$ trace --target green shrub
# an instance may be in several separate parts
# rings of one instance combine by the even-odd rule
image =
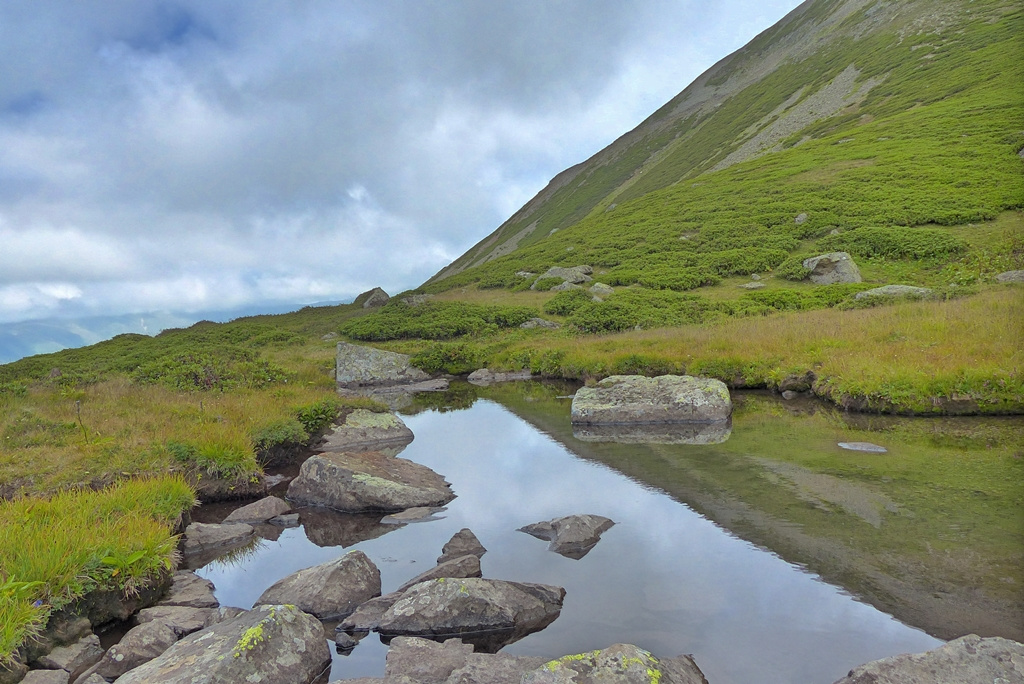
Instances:
[[[445,340],[467,335],[482,335],[503,328],[516,327],[538,313],[533,308],[518,306],[494,306],[471,304],[463,302],[429,302],[415,307],[411,307],[399,301],[392,300],[379,311],[347,322],[341,326],[341,332],[350,337],[361,340],[429,339],[436,340]]]
[[[481,359],[481,354],[479,349],[467,343],[441,343],[432,345],[411,356],[410,363],[428,373],[449,373],[455,375],[466,374],[480,367]]]
[[[566,281],[562,278],[556,277],[544,277],[536,280],[532,285],[530,289],[537,291],[548,291]]]
[[[250,434],[256,451],[263,451],[278,446],[288,444],[305,444],[310,436],[301,423],[294,417],[273,422],[256,429]]]
[[[592,295],[581,289],[574,289],[558,293],[544,304],[543,309],[544,313],[563,316],[567,316],[576,311],[579,307],[592,302],[593,298]]]
[[[803,261],[814,256],[815,254],[805,253],[788,257],[776,266],[773,271],[774,275],[792,281],[800,281],[805,279],[810,275],[811,269],[803,267]]]
[[[680,293],[668,290],[653,290],[637,288],[619,291],[609,296],[606,301],[598,303],[591,302],[578,308],[569,318],[569,324],[579,331],[590,333],[616,332],[634,328],[649,328],[699,323],[715,317],[718,312],[712,304],[698,295]]]
[[[308,435],[314,435],[332,424],[337,418],[342,406],[341,399],[329,397],[299,408],[296,412],[296,419]]]
[[[819,240],[819,244],[825,251],[845,251],[855,256],[866,257],[879,257],[893,259],[923,259],[955,257],[967,252],[967,243],[943,230],[924,228],[882,227],[862,227],[835,235],[831,235]]]

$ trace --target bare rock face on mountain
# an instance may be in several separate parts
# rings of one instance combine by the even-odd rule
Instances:
[[[165,684],[234,684],[238,682],[287,682],[295,684],[309,684],[325,670],[331,659],[323,626],[320,621],[294,606],[275,605],[259,607],[190,635],[172,646],[160,656],[118,677],[120,684],[148,684],[154,682]]]
[[[820,285],[843,283],[860,283],[862,279],[858,268],[848,253],[844,252],[834,252],[806,259],[802,263],[803,267],[810,270],[809,278],[812,283]]]
[[[923,653],[899,655],[871,662],[854,669],[835,684],[915,684],[919,682],[931,684],[960,684],[968,682],[1000,682],[1006,684],[1024,684],[1024,645],[1004,638],[983,638],[972,634],[954,640],[934,650]]]
[[[299,475],[289,485],[287,498],[296,503],[330,507],[343,512],[395,512],[422,506],[442,506],[455,498],[450,486],[440,475],[425,466],[377,451],[357,453],[326,453],[313,455],[302,464]]]
[[[346,343],[340,341],[337,346],[336,371],[336,382],[343,387],[362,387],[413,383],[428,380],[430,376],[423,371],[411,366],[409,356]]]
[[[688,376],[665,375],[653,378],[635,376],[611,376],[600,381],[593,387],[583,387],[578,390],[572,402],[571,419],[573,424],[610,424],[726,421],[731,416],[732,405],[728,388],[718,380]]]

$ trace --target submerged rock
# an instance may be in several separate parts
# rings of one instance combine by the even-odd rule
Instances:
[[[386,638],[403,635],[418,636],[440,640],[457,637],[474,644],[480,650],[492,652],[529,634],[540,630],[558,618],[566,590],[554,586],[477,578],[455,579],[441,578],[420,583],[407,590],[382,616],[377,630]]]
[[[834,684],[915,684],[919,682],[931,684],[962,684],[970,682],[998,682],[1002,684],[1024,684],[1024,645],[1004,638],[983,638],[972,634],[954,640],[934,650],[923,653],[899,655],[871,662],[853,669],[847,676],[839,680]]]
[[[859,269],[848,253],[844,252],[833,252],[806,259],[802,262],[803,267],[810,270],[809,278],[812,283],[822,285],[841,283],[858,283],[862,281]]]
[[[615,524],[611,519],[599,515],[583,514],[562,517],[525,526],[518,530],[537,538],[549,541],[549,550],[569,558],[578,560],[590,552],[599,541],[603,532],[609,529]]]
[[[652,378],[636,375],[618,375],[602,379],[596,386],[580,388],[573,399],[571,413],[572,424],[595,424],[690,422],[704,422],[725,421],[730,417],[732,406],[729,391],[725,384],[715,379],[684,376],[666,375]]]
[[[294,606],[260,606],[184,638],[159,656],[121,676],[117,681],[121,684],[149,684],[153,682],[164,684],[234,684],[238,682],[288,682],[292,684],[309,684],[325,670],[331,659],[325,632],[320,621]]]
[[[305,612],[324,620],[334,621],[343,619],[349,615],[361,604],[381,593],[380,571],[362,551],[355,550],[329,562],[299,571],[280,580],[266,590],[256,601],[255,605],[293,604]]]
[[[448,483],[438,474],[425,466],[374,451],[361,453],[326,453],[313,455],[302,464],[299,475],[289,485],[288,498],[294,502],[323,506],[346,512],[395,512],[422,506],[442,506],[455,498]]]

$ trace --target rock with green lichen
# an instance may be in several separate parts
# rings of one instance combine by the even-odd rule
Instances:
[[[523,676],[522,684],[575,684],[581,682],[592,684],[708,684],[701,671],[689,656],[681,656],[670,659],[657,659],[646,651],[630,644],[616,644],[605,649],[579,654],[569,655],[548,662]]]
[[[378,449],[383,446],[404,446],[413,441],[413,434],[400,418],[393,413],[375,412],[364,409],[357,409],[348,414],[342,423],[333,427],[324,437],[323,442],[314,449],[319,452],[339,452],[370,449]]]
[[[427,467],[377,451],[358,453],[326,453],[313,455],[302,464],[298,477],[293,480],[288,489],[288,498],[295,503],[325,506],[344,512],[394,512],[421,506],[442,506],[455,498],[450,486],[441,476]]]
[[[429,379],[429,375],[421,370],[410,365],[410,356],[381,350],[368,347],[339,342],[337,346],[336,369],[336,381],[341,386],[349,388],[412,383]]]
[[[290,684],[309,684],[325,670],[332,660],[321,622],[294,606],[279,605],[259,607],[195,633],[178,642],[158,657],[118,677],[120,684],[145,684],[156,682],[163,684],[234,684],[241,681],[256,684],[286,682]]]
[[[732,410],[731,397],[725,384],[715,379],[689,376],[664,375],[652,378],[636,375],[618,375],[602,379],[596,386],[580,388],[573,399],[571,411],[572,424],[647,424],[689,422],[716,422],[728,420]]]
[[[381,594],[381,580],[379,570],[362,551],[355,550],[329,562],[301,570],[281,579],[266,590],[256,601],[254,605],[294,604],[304,611],[324,620],[336,621],[346,618],[361,604]]]
[[[922,682],[933,684],[956,684],[968,682],[988,682],[1010,684],[1024,684],[1024,645],[1011,640],[997,637],[984,638],[971,634],[952,641],[934,650],[923,653],[898,655],[864,664],[854,669],[835,684],[896,684]]]

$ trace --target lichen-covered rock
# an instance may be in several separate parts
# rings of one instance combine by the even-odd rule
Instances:
[[[136,616],[136,620],[141,624],[156,622],[162,624],[170,629],[180,638],[204,628],[217,621],[218,612],[216,608],[193,608],[181,606],[159,605],[141,610]]]
[[[315,448],[319,452],[339,452],[359,450],[376,449],[386,446],[404,446],[412,442],[414,437],[413,433],[397,415],[387,412],[375,412],[364,409],[357,409],[348,414],[342,423],[333,427],[324,437],[324,441]]]
[[[549,550],[572,559],[580,559],[589,553],[597,544],[603,533],[615,524],[611,519],[602,516],[587,514],[581,514],[562,517],[525,526],[519,530],[537,538],[549,541]]]
[[[803,267],[810,271],[809,278],[812,283],[821,285],[841,283],[860,283],[862,279],[858,268],[850,255],[845,252],[834,252],[805,259],[802,263]]]
[[[715,379],[686,376],[665,375],[653,378],[636,375],[625,376],[619,375],[602,379],[596,386],[580,388],[572,401],[571,420],[574,424],[697,422],[725,421],[730,417],[732,408],[729,391],[725,384]]]
[[[548,278],[561,278],[565,283],[572,284],[578,284],[588,282],[592,280],[591,275],[593,271],[592,267],[588,265],[580,265],[573,267],[553,267],[537,278],[538,281]],[[530,287],[534,290],[534,285]]]
[[[533,317],[518,326],[523,329],[532,329],[536,328],[553,329],[557,329],[561,328],[561,324],[538,317]]]
[[[450,539],[442,548],[442,554],[437,558],[437,563],[440,564],[462,556],[471,554],[480,558],[486,553],[486,549],[472,531],[468,528],[462,528],[459,532],[455,533]]]
[[[480,577],[482,573],[479,556],[468,554],[439,564],[402,584],[396,591],[402,592],[422,582],[439,578],[459,578]]]
[[[614,289],[609,285],[602,283],[595,283],[587,289],[590,293],[599,297],[605,297],[614,293]]]
[[[64,670],[52,670],[38,669],[36,670],[30,670],[21,681],[20,684],[68,684],[70,680],[70,673]]]
[[[860,300],[875,298],[926,298],[933,294],[933,290],[927,288],[904,285],[886,285],[884,286],[860,292],[855,295],[855,299]]]
[[[475,644],[478,650],[492,652],[529,634],[541,630],[558,617],[565,593],[563,588],[546,585],[474,578],[456,579],[441,578],[420,583],[407,590],[382,616],[377,629],[384,638],[402,635],[427,637],[441,640],[455,636]]]
[[[654,681],[660,684],[708,684],[703,674],[690,657],[682,656],[670,659],[658,659],[646,651],[630,644],[617,644],[602,650],[566,656],[548,662],[523,676],[521,684],[574,684],[580,682],[591,684],[649,684]]]
[[[415,637],[397,637],[391,642],[387,657],[385,681],[389,684],[519,684],[523,674],[543,664],[543,659],[529,656],[515,656],[503,653],[489,654],[474,652],[473,647],[456,639],[439,643]]]
[[[430,375],[410,365],[410,356],[356,345],[340,342],[337,346],[336,373],[336,383],[346,387],[357,387],[411,383],[428,380]]]
[[[855,668],[845,677],[834,684],[958,684],[978,682],[998,682],[1002,684],[1024,684],[1024,645],[1004,638],[983,638],[972,634],[954,640],[934,650],[923,653],[899,655],[871,662]]]
[[[408,460],[373,451],[360,453],[326,453],[313,455],[302,464],[299,475],[289,485],[287,498],[298,503],[325,506],[344,512],[394,512],[421,506],[442,506],[455,498],[450,486],[440,475],[426,467]]]
[[[176,642],[178,638],[174,631],[163,623],[154,621],[141,624],[128,631],[120,641],[109,648],[93,671],[107,679],[112,680],[160,655]]]
[[[54,670],[63,670],[73,675],[83,672],[101,659],[104,653],[97,635],[89,633],[73,644],[55,648],[48,654],[38,658],[35,664],[38,668]]]
[[[999,283],[1019,283],[1024,282],[1024,270],[1013,270],[1000,273],[995,276],[995,281]]]
[[[246,523],[261,523],[266,522],[277,516],[290,512],[291,508],[286,502],[276,496],[269,496],[234,510],[222,521],[223,524]]]
[[[118,680],[119,684],[235,684],[242,681],[252,684],[287,682],[291,684],[309,684],[325,670],[331,659],[324,629],[320,621],[294,606],[262,606],[193,634],[178,642],[158,657],[122,675]]]
[[[304,611],[323,620],[334,621],[341,620],[349,615],[361,604],[381,594],[380,571],[362,551],[355,550],[329,562],[301,570],[280,580],[267,589],[256,601],[254,605],[292,604]]]

